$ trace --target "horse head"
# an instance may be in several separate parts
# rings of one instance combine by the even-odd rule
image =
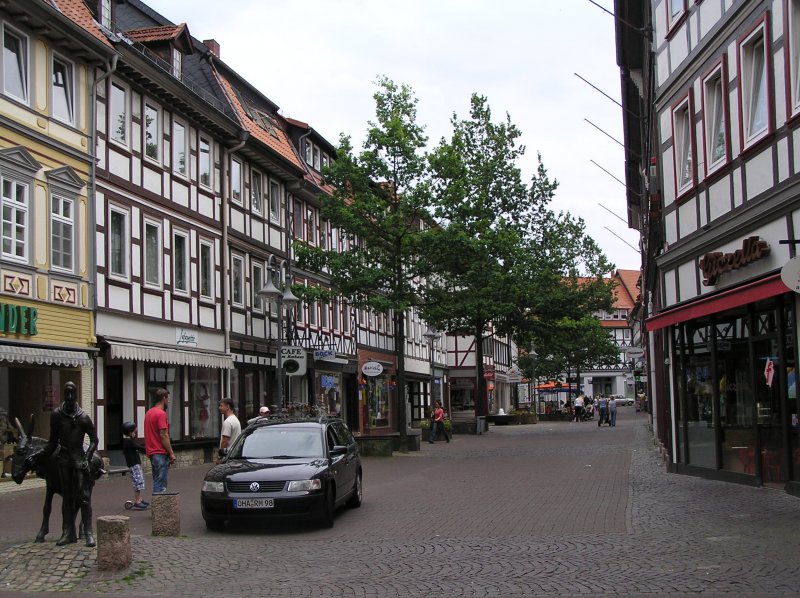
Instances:
[[[31,436],[34,421],[32,416],[28,432],[25,431],[17,418],[15,420],[19,433],[19,438],[12,457],[12,478],[17,484],[21,484],[24,480],[27,473],[35,468],[35,464],[38,454],[42,449],[41,442],[37,442],[36,438]]]

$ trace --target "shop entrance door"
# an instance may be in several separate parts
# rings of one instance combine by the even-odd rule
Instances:
[[[756,403],[756,418],[760,449],[762,480],[764,484],[786,482],[786,468],[783,462],[784,449],[782,438],[782,425],[783,417],[780,398],[780,379],[784,365],[780,363],[776,338],[768,338],[753,342],[755,361],[755,383],[754,396]]]
[[[122,440],[122,434],[121,429],[123,421],[123,379],[122,366],[106,366],[105,371],[105,428],[106,450],[121,450]]]

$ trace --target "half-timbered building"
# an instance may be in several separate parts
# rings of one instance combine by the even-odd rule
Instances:
[[[94,160],[92,140],[94,123],[93,94],[99,84],[95,76],[108,66],[113,50],[83,1],[11,0],[0,5],[0,35],[3,39],[3,60],[0,69],[0,201],[2,224],[0,239],[0,412],[27,423],[29,416],[36,416],[35,435],[48,437],[50,412],[61,403],[63,385],[68,381],[76,383],[83,408],[92,415],[95,364],[93,216],[91,193]]]

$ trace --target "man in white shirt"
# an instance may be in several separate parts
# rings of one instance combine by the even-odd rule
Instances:
[[[575,421],[579,422],[582,421],[583,412],[584,408],[584,395],[581,394],[575,398],[574,405],[574,411]]]
[[[225,397],[219,403],[219,410],[223,417],[223,421],[221,430],[219,450],[220,454],[224,454],[241,432],[241,425],[237,417],[234,412],[234,404],[231,398]]]

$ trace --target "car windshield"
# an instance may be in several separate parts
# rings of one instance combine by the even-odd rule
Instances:
[[[255,429],[248,435],[235,448],[232,457],[247,459],[324,457],[321,433],[316,429],[279,427],[281,426],[266,426]]]

